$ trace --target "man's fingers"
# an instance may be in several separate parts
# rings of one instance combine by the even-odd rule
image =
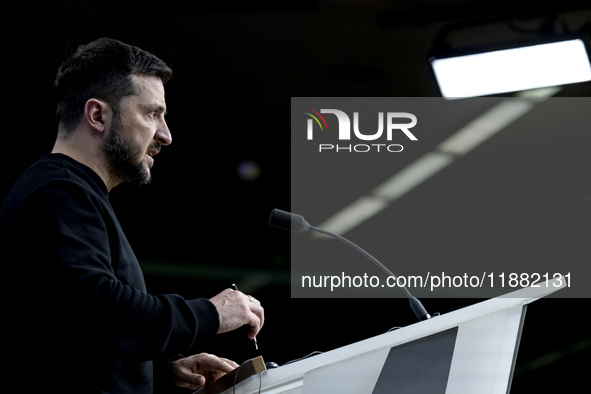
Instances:
[[[264,310],[259,301],[253,297],[249,296],[249,308],[251,313],[252,313],[250,322],[248,323],[251,327],[248,337],[252,340],[258,333],[261,329],[264,323]]]
[[[264,311],[259,301],[254,298],[243,293],[237,290],[226,289],[209,300],[217,307],[220,319],[220,325],[218,333],[222,333],[234,330],[246,324],[251,326],[249,333],[251,340],[260,330],[264,322]]]
[[[206,378],[202,375],[192,372],[187,368],[183,367],[176,371],[177,374],[175,378],[175,384],[183,388],[187,388],[195,390],[203,386],[206,382]]]
[[[260,326],[255,322],[254,321],[251,323],[251,327],[248,334],[249,339],[254,339],[260,330]]]
[[[249,324],[251,327],[248,335],[250,339],[253,339],[258,333],[261,329],[263,325],[264,321],[264,313],[261,306],[251,309],[250,320]]]
[[[234,362],[230,360],[222,358],[217,357],[212,355],[210,359],[207,360],[209,368],[220,371],[224,373],[228,373],[235,369],[238,365]]]
[[[195,390],[200,388],[208,382],[212,382],[225,374],[234,370],[238,365],[233,361],[206,353],[202,353],[172,362],[175,379],[175,383],[177,386]]]
[[[232,367],[232,370],[239,367],[239,365],[235,362],[231,360],[225,358],[221,358],[221,360],[222,360],[228,364]],[[229,370],[228,372],[230,372]]]

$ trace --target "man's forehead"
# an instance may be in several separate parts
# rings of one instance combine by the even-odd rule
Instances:
[[[144,94],[146,93],[155,95],[159,95],[163,97],[165,96],[164,86],[160,78],[156,76],[141,74],[132,74],[132,79],[135,85],[138,89],[137,94]]]
[[[130,102],[134,102],[145,105],[158,107],[161,109],[166,109],[164,86],[159,77],[147,75],[139,75],[133,74],[132,79],[134,83],[136,92],[132,95],[127,97]]]

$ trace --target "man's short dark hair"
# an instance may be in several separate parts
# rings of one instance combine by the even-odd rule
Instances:
[[[121,99],[135,93],[135,88],[131,75],[135,74],[158,76],[165,84],[172,76],[172,70],[161,60],[152,54],[144,50],[110,38],[100,38],[88,44],[79,46],[75,52],[60,65],[54,84],[54,91],[57,104],[56,114],[62,130],[68,132],[73,130],[80,121],[86,101],[92,98],[103,100],[109,104],[117,115]]]

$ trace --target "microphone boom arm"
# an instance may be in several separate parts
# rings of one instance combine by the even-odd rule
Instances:
[[[374,257],[356,244],[337,234],[325,230],[318,227],[311,226],[308,228],[318,233],[327,235],[337,239],[348,245],[367,257],[372,261],[383,271],[389,276],[393,277],[396,281],[396,276],[385,266]],[[425,320],[431,318],[429,314],[418,299],[414,297],[406,287],[402,286],[401,288],[405,293],[409,299],[411,308],[419,320]]]
[[[269,221],[269,225],[296,233],[304,232],[310,230],[335,238],[350,246],[367,257],[372,261],[388,275],[396,280],[396,276],[387,268],[375,258],[367,252],[349,240],[337,234],[312,226],[300,215],[295,214],[277,209],[273,209],[270,216]],[[405,286],[399,286],[405,293],[409,299],[411,308],[420,321],[431,318],[431,317],[417,298],[415,298]]]
[[[325,230],[318,227],[310,226],[313,231],[327,235],[335,238],[345,243],[364,255],[371,260],[383,271],[388,275],[396,279],[396,276],[385,266],[377,260],[377,259],[360,247],[347,239],[339,235]],[[413,297],[406,287],[402,287],[403,290],[409,298]]]

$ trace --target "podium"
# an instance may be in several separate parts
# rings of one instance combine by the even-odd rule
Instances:
[[[251,376],[223,392],[223,394],[287,393],[318,394],[336,393],[343,394],[382,394],[386,393],[407,394],[505,394],[509,391],[527,305],[565,286],[559,278],[482,302],[349,345]]]

